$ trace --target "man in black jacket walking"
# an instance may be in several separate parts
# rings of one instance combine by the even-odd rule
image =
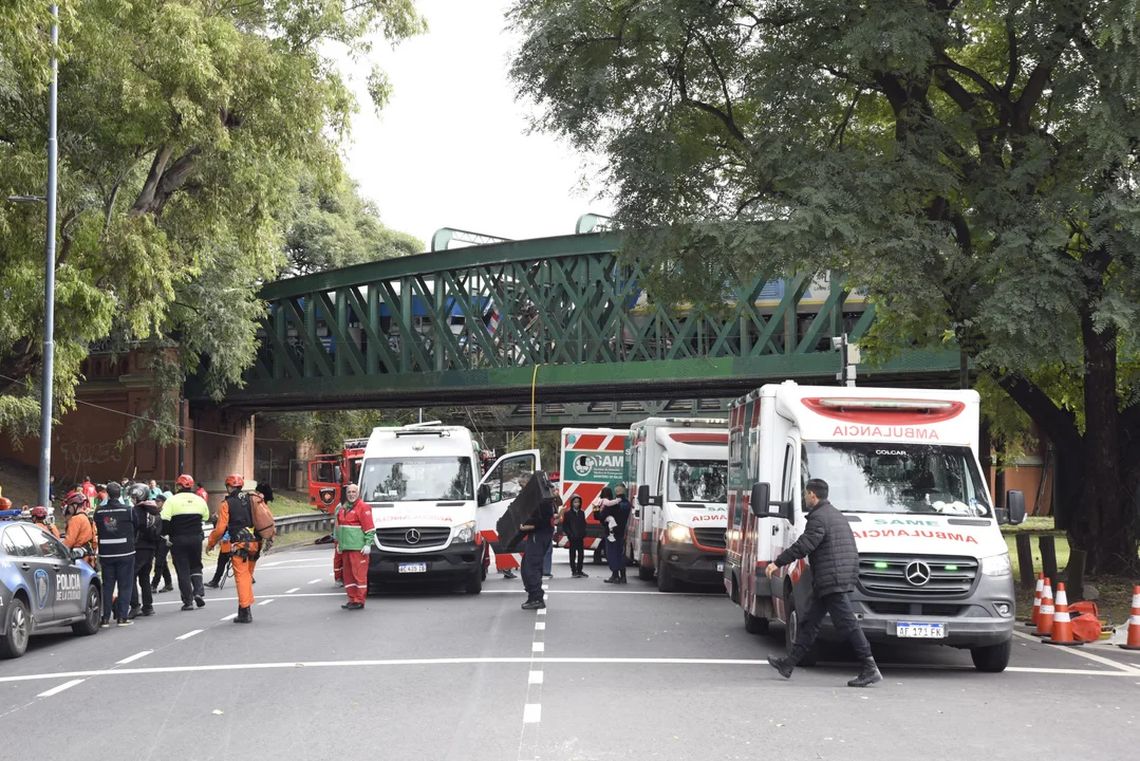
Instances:
[[[858,572],[858,551],[847,519],[827,499],[829,492],[828,484],[820,479],[810,479],[805,486],[805,500],[809,510],[806,527],[800,538],[766,567],[766,575],[770,578],[781,568],[805,556],[809,557],[813,584],[813,592],[810,606],[803,618],[791,652],[784,658],[769,656],[768,661],[784,678],[789,678],[795,666],[811,647],[818,633],[824,616],[829,613],[836,630],[844,636],[862,662],[860,673],[847,686],[865,687],[882,680],[868,642],[854,615],[848,595],[853,590]]]
[[[94,522],[98,539],[98,551],[103,580],[103,605],[101,627],[108,627],[113,612],[120,626],[130,625],[129,610],[134,595],[135,567],[135,547],[136,525],[133,508],[120,501],[121,489],[117,483],[109,482],[106,487],[108,501],[94,512]]]

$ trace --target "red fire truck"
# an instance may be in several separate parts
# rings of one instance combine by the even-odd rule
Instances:
[[[345,440],[343,451],[339,454],[324,454],[318,455],[308,463],[308,485],[309,499],[312,506],[330,514],[343,499],[343,486],[358,481],[367,438]]]

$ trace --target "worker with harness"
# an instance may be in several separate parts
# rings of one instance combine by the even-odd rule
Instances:
[[[215,526],[209,537],[207,551],[210,552],[228,533],[233,572],[238,598],[238,611],[234,623],[252,623],[251,607],[254,601],[252,585],[255,566],[263,547],[263,540],[255,526],[255,501],[261,501],[260,495],[243,493],[244,477],[239,474],[232,474],[224,480],[228,493],[220,505]],[[266,550],[271,536],[266,536],[264,546]]]

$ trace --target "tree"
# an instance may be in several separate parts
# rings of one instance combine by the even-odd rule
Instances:
[[[197,372],[214,395],[237,382],[254,357],[256,325],[264,310],[256,295],[261,283],[276,276],[284,264],[283,240],[304,176],[333,186],[341,173],[338,142],[346,132],[355,103],[323,50],[335,43],[360,53],[374,31],[393,43],[424,28],[408,0],[64,0],[61,25],[59,242],[57,263],[56,390],[62,409],[71,405],[79,366],[91,343],[110,337],[121,346],[144,341],[170,348],[181,377]],[[0,294],[0,421],[7,429],[39,413],[28,392],[36,386],[41,363],[43,208],[0,204]],[[44,152],[47,67],[46,2],[15,0],[0,14],[0,196],[41,192],[46,174]],[[372,91],[383,96],[380,78]]]
[[[879,306],[875,346],[940,344],[951,337],[1031,418],[1057,447],[1060,497],[1073,545],[1087,551],[1090,572],[1135,571],[1140,497],[1140,224],[1137,164],[1140,141],[1140,17],[1131,2],[1059,0],[789,0],[518,0],[508,18],[524,39],[511,70],[522,94],[541,104],[540,126],[607,153],[620,222],[633,233],[628,252],[652,259],[661,283],[684,285],[690,298],[716,300],[719,285],[773,263],[788,269],[844,270]]]

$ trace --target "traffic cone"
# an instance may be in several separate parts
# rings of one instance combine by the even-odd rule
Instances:
[[[1034,600],[1031,612],[1024,623],[1028,626],[1032,628],[1036,627],[1041,605],[1041,599],[1044,583],[1044,576],[1043,572],[1039,572],[1036,583]]]
[[[1037,630],[1033,633],[1039,637],[1049,637],[1052,633],[1054,614],[1053,594],[1050,581],[1047,577],[1044,580],[1041,605],[1038,617]]]
[[[1051,637],[1043,641],[1049,644],[1071,646],[1078,646],[1085,643],[1075,640],[1065,587],[1064,583],[1059,582]]]
[[[1140,650],[1140,585],[1135,585],[1133,595],[1127,633],[1127,643],[1118,646],[1127,650]]]

